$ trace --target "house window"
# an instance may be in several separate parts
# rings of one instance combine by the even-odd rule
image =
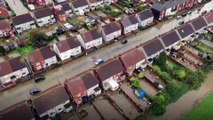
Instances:
[[[48,66],[48,63],[46,63],[46,66]]]
[[[21,74],[24,75],[27,73],[25,72],[23,73]]]
[[[58,111],[61,111],[62,109],[63,108],[59,108]]]

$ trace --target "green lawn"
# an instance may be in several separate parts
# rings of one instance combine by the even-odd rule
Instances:
[[[198,44],[200,45],[197,45],[194,47],[206,53],[212,54],[213,56],[213,50],[210,48],[202,44]]]
[[[27,53],[34,51],[34,48],[30,45],[20,48],[18,48],[10,52],[9,53],[9,54],[13,54],[17,53],[24,57],[28,54]]]
[[[184,120],[212,120],[213,118],[213,92],[211,93],[200,103],[189,113],[185,116]]]

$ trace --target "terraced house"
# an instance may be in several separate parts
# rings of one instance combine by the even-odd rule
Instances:
[[[106,62],[97,67],[98,68],[94,71],[96,71],[96,75],[98,78],[100,82],[101,86],[103,90],[107,90],[111,89],[113,91],[117,90],[119,86],[118,82],[119,82],[125,79],[126,77],[124,73],[124,69],[122,65],[122,64],[118,58],[115,59],[113,59]]]
[[[145,55],[141,49],[139,48],[135,48],[131,50],[120,55],[119,57],[125,69],[125,74],[126,72],[128,76],[134,75],[133,74],[133,72],[137,69],[141,68],[145,68],[146,66],[147,65],[145,59],[146,61]]]

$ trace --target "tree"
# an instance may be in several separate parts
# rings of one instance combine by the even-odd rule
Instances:
[[[171,80],[170,82],[169,80],[165,88],[166,92],[171,96],[172,96],[176,95],[179,91],[179,90],[181,87],[181,83],[180,82],[175,80]]]
[[[136,88],[140,88],[140,81],[139,80],[135,80],[132,84],[132,86]]]
[[[165,108],[165,104],[166,100],[163,94],[158,94],[160,95],[156,95],[153,100],[153,106],[151,108],[152,113],[155,115],[159,116],[164,114],[166,110]]]
[[[167,58],[167,56],[165,52],[161,52],[159,56],[160,57],[155,58],[153,62],[153,64],[154,64],[158,65],[161,69],[165,70],[167,66],[166,64]]]
[[[0,54],[5,54],[6,51],[4,47],[0,45]]]

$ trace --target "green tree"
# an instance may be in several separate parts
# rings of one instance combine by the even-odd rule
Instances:
[[[175,96],[179,91],[179,90],[181,87],[181,83],[180,82],[175,80],[172,80],[168,82],[165,88],[166,92],[171,96]]]
[[[155,58],[153,62],[153,64],[158,65],[161,69],[166,70],[167,65],[166,64],[167,58],[168,60],[166,53],[165,52],[161,52],[159,56],[160,57]]]
[[[163,94],[159,94],[161,95],[156,95],[153,100],[153,106],[151,108],[152,113],[155,115],[159,116],[164,114],[166,110],[165,108],[165,104],[166,100]]]
[[[4,47],[0,45],[0,54],[5,54],[5,52],[6,52]]]
[[[140,88],[141,84],[140,86],[140,81],[138,80],[136,80],[132,83],[133,87],[138,88]]]

